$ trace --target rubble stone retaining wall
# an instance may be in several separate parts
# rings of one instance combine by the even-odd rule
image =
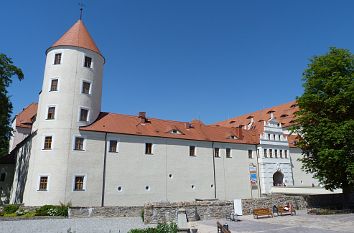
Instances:
[[[143,207],[141,206],[116,206],[112,207],[73,207],[69,208],[69,218],[74,217],[137,217],[142,216],[143,211]]]

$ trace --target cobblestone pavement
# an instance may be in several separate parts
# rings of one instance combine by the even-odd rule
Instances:
[[[148,226],[144,225],[140,217],[136,218],[97,218],[94,217],[90,218],[84,218],[62,219],[48,219],[32,220],[0,221],[0,233],[68,233],[125,233],[129,231],[129,229],[136,228],[143,228]]]
[[[231,232],[240,232],[244,233],[253,232],[261,232],[268,233],[273,232],[280,233],[278,232],[295,233],[301,232],[306,233],[327,233],[350,232],[354,232],[354,214],[323,215],[307,215],[305,211],[299,211],[296,216],[282,216],[271,218],[267,218],[253,219],[253,216],[241,216],[239,222],[235,222],[225,221],[225,219],[220,219],[219,222],[223,224],[227,223]],[[192,223],[190,225],[195,225],[198,229],[198,233],[216,233],[216,220],[206,220]]]

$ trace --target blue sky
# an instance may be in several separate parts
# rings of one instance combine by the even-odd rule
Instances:
[[[147,111],[147,116],[184,121],[199,119],[207,123],[213,123],[224,119],[291,101],[302,93],[301,75],[312,56],[324,53],[332,46],[354,50],[354,1],[299,0],[295,1],[255,0],[248,1],[228,0],[217,1],[201,0],[95,0],[86,0],[83,21],[106,59],[103,88],[102,111],[136,115],[140,111]],[[0,10],[2,17],[0,43],[0,51],[13,58],[14,63],[23,69],[26,78],[21,82],[15,81],[10,88],[15,114],[30,103],[38,101],[38,94],[41,88],[44,70],[45,52],[58,38],[76,22],[79,16],[78,0],[43,1],[39,0],[25,1],[2,1]]]

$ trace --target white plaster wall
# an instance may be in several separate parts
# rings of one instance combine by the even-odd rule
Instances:
[[[319,184],[318,180],[312,177],[312,174],[307,173],[301,169],[302,165],[302,164],[298,159],[302,158],[303,156],[300,148],[290,148],[290,155],[293,173],[294,179],[294,185],[297,186],[307,187],[318,186]]]
[[[17,144],[24,140],[31,132],[31,129],[29,128],[16,127],[16,119],[14,119],[11,126],[13,130],[12,135],[9,142],[9,153],[15,148]]]
[[[25,204],[34,206],[48,204],[59,204],[59,201],[65,203],[72,199],[69,187],[72,183],[68,178],[71,174],[71,162],[74,162],[74,166],[80,166],[76,161],[72,161],[72,157],[76,155],[73,151],[73,141],[74,135],[80,135],[78,127],[92,123],[97,117],[100,112],[101,106],[103,58],[98,54],[86,49],[68,46],[61,46],[47,50],[47,56],[42,91],[40,95],[36,122],[37,134],[33,142],[29,171],[29,180],[26,184],[24,199]],[[48,191],[38,191],[39,179],[40,175],[45,175],[49,177],[48,186]],[[79,122],[79,117],[80,107],[84,107],[89,109],[89,115],[88,122]],[[44,136],[53,136],[52,150],[43,150]],[[82,81],[87,81],[91,82],[91,94],[81,94]],[[56,106],[55,119],[51,120],[46,120],[48,106]],[[50,87],[51,79],[59,79],[58,87],[58,91],[50,91]],[[92,68],[83,67],[85,55],[92,58]],[[54,57],[56,53],[62,53],[61,64],[54,65]],[[87,163],[86,159],[81,159],[83,164]],[[89,199],[86,203],[90,202],[95,203],[94,201]],[[90,163],[91,166],[96,163]]]

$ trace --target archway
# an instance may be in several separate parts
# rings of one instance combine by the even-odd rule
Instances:
[[[278,171],[274,173],[273,176],[273,186],[283,186],[283,180],[284,176],[282,172]]]

